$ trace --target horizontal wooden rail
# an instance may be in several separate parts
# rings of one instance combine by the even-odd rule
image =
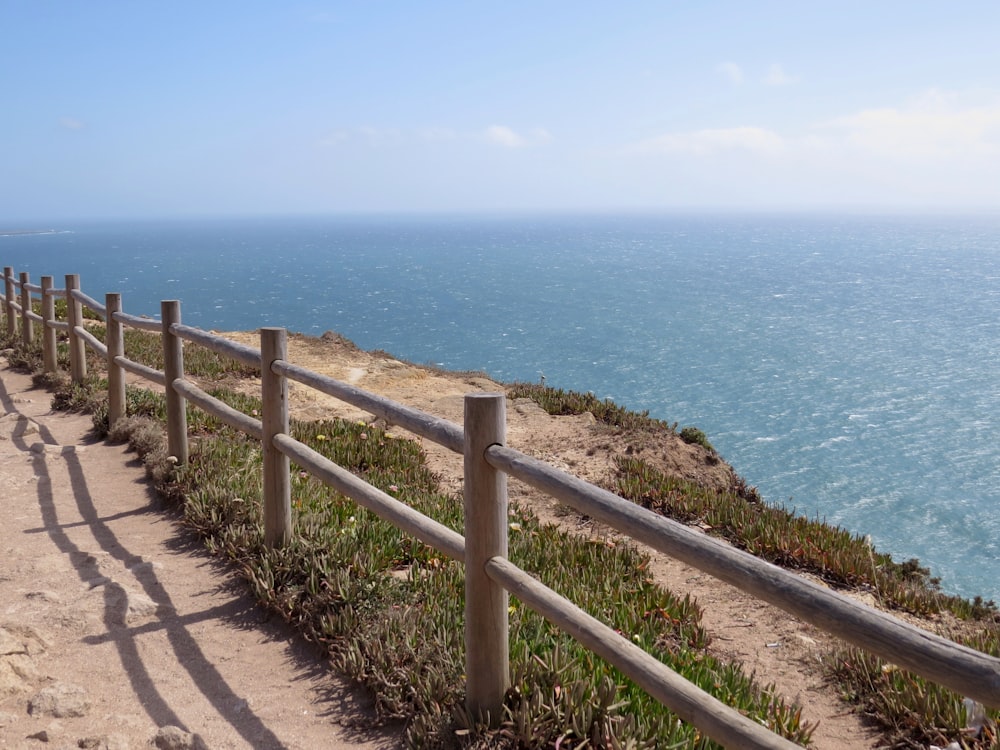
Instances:
[[[44,318],[39,314],[32,311],[27,311],[25,314],[28,318],[36,322],[44,322]]]
[[[198,344],[218,353],[236,360],[252,367],[261,368],[261,354],[260,350],[224,338],[195,327],[175,323],[170,326],[171,333],[181,338]]]
[[[106,309],[105,305],[90,297],[78,289],[72,289],[70,293],[73,299],[79,302],[86,307],[99,316],[102,320],[106,320]]]
[[[691,683],[641,648],[544,585],[530,575],[502,557],[493,557],[484,564],[487,575],[505,588],[527,606],[540,614],[592,651],[626,674],[638,685],[683,720],[697,726],[705,735],[727,747],[778,750],[791,750],[800,746],[775,734]]]
[[[134,328],[157,333],[161,333],[162,329],[162,323],[158,320],[145,317],[132,315],[121,312],[115,312],[113,315],[114,320]]]
[[[412,433],[429,439],[459,454],[463,453],[464,441],[463,428],[456,424],[363,390],[333,378],[322,375],[285,361],[275,361],[271,367],[274,372],[306,385],[364,410]]]
[[[182,395],[203,410],[219,419],[230,426],[260,440],[263,434],[261,421],[249,416],[213,397],[187,380],[177,379],[172,384],[175,390],[179,391]]]
[[[291,460],[304,468],[325,483],[401,529],[452,558],[464,562],[465,558],[465,541],[463,536],[369,484],[325,457],[287,435],[279,434],[274,437],[274,446]]]
[[[82,339],[92,349],[103,357],[107,358],[107,348],[105,344],[95,337],[92,333],[82,326],[75,326],[75,334]]]
[[[765,600],[818,627],[912,671],[989,706],[1000,706],[1000,660],[910,625],[717,540],[643,508],[518,451],[501,446],[491,446],[485,453],[489,463],[585,514],[628,534],[633,538]]]
[[[24,288],[33,293],[50,295],[55,296],[65,296],[66,290],[63,288],[57,288],[45,289],[40,285],[33,284],[29,282],[23,285]],[[9,275],[0,275],[0,281],[10,281],[14,284],[16,288],[21,288],[22,284],[16,274]]]
[[[68,331],[69,325],[67,321],[50,321],[48,325],[52,328],[56,330],[63,331]]]
[[[163,372],[134,361],[122,356],[116,356],[113,362],[123,369],[133,374],[141,377],[163,387],[166,387],[166,378]]]
[[[10,305],[10,307],[15,311],[19,313],[23,312],[21,304],[16,302],[12,302],[8,304]]]

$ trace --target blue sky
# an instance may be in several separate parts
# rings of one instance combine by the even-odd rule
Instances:
[[[305,213],[715,210],[952,211],[1000,210],[1000,6],[998,2],[643,2],[177,2],[0,0],[0,220],[6,223],[49,219]]]

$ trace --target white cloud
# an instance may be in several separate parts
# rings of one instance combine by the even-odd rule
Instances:
[[[797,82],[801,79],[796,76],[789,76],[779,64],[773,64],[769,66],[768,72],[762,81],[769,86],[783,86],[792,84]]]
[[[80,130],[85,128],[86,126],[84,122],[78,119],[70,117],[62,117],[59,122],[60,126],[65,129],[74,130]]]
[[[901,105],[866,109],[814,124],[796,132],[749,126],[741,126],[666,133],[643,141],[629,150],[649,153],[684,154],[699,156],[738,151],[777,154],[798,158],[821,155],[850,160],[860,158],[916,165],[965,159],[974,164],[1000,157],[1000,94],[978,94],[975,98],[936,90],[930,90]]]
[[[507,148],[521,148],[534,145],[541,145],[552,140],[551,134],[543,128],[536,128],[529,131],[525,134],[518,133],[509,127],[502,125],[492,125],[483,130],[483,136],[487,142]]]
[[[536,128],[531,131],[534,142],[539,143],[545,143],[550,142],[553,138],[550,132],[544,128]]]
[[[950,92],[930,90],[907,101],[859,110],[818,123],[770,128],[742,126],[665,133],[626,148],[619,156],[640,157],[634,161],[626,159],[636,181],[655,186],[673,199],[714,204],[730,202],[736,205],[891,207],[917,206],[973,209],[1000,204],[1000,91]],[[685,191],[674,188],[683,183]]]
[[[724,62],[719,64],[716,69],[732,83],[738,85],[742,83],[744,79],[744,75],[740,66],[732,62]]]
[[[781,150],[784,144],[781,136],[771,130],[755,127],[744,126],[731,128],[709,129],[686,132],[669,133],[646,140],[636,145],[634,150],[650,153],[672,153],[704,156],[726,151],[742,151],[772,153]]]
[[[964,157],[1000,156],[1000,100],[965,104],[959,96],[931,89],[903,107],[887,107],[868,109],[820,124],[820,129],[843,141],[847,146],[890,159],[923,162]]]
[[[509,127],[501,125],[491,125],[484,131],[484,135],[487,141],[491,143],[509,148],[519,148],[527,145],[527,140]]]

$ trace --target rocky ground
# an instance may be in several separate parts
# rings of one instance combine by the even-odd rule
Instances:
[[[5,532],[0,579],[0,747],[145,747],[170,725],[190,744],[196,735],[210,748],[393,747],[399,735],[391,730],[365,734],[365,702],[327,673],[318,656],[252,607],[226,570],[200,552],[146,488],[135,460],[120,447],[88,443],[86,418],[48,413],[48,395],[31,388],[25,377],[2,369],[0,400],[0,481]],[[876,738],[824,680],[818,657],[833,641],[820,631],[664,555],[654,554],[653,573],[666,588],[697,598],[716,651],[741,663],[803,709],[805,721],[818,723],[813,745],[818,748],[869,747]],[[530,401],[517,401],[508,405],[508,444],[597,483],[608,476],[615,454],[632,450],[691,480],[727,485],[730,468],[679,440],[654,444],[628,444],[588,416],[551,417]],[[292,336],[289,360],[460,424],[465,392],[502,390],[500,385],[479,374],[445,372],[401,362],[385,354],[364,352],[332,333],[320,339]],[[368,415],[293,382],[289,396],[297,417],[370,419]],[[531,489],[512,481],[511,500],[529,504],[544,519],[584,534],[610,536]],[[433,468],[453,491],[461,490],[461,457],[422,440]],[[47,707],[54,699],[85,707],[82,717]],[[225,334],[256,347],[255,334]]]

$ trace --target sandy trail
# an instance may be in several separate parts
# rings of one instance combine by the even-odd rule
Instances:
[[[398,748],[400,729],[370,730],[369,706],[364,698],[328,672],[319,653],[259,610],[226,568],[206,555],[149,488],[138,463],[123,447],[91,442],[89,417],[50,411],[48,392],[32,388],[29,377],[0,368],[0,511],[4,520],[0,577],[0,747],[92,747],[113,750],[144,747],[166,726],[176,727],[211,748]]]

